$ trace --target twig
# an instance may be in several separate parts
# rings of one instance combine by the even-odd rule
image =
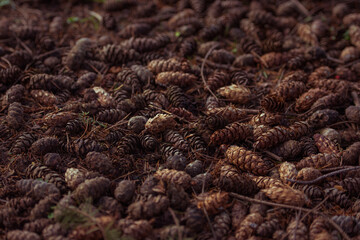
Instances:
[[[289,179],[286,180],[293,183],[301,184],[305,184],[307,185],[311,184],[314,184],[325,179],[326,178],[342,173],[353,170],[360,169],[360,166],[355,166],[357,167],[354,167],[343,169],[326,174],[319,177],[313,180],[309,181],[304,181]]]
[[[311,108],[305,112],[300,114],[299,115],[299,116],[306,117],[310,116],[312,114],[321,108],[322,107],[317,107],[315,108]]]
[[[113,180],[114,181],[124,178],[125,178],[136,172],[136,170],[134,170],[118,177]]]
[[[288,113],[295,104],[296,103],[291,103],[293,104],[290,104],[287,108],[285,112],[285,114],[289,114]]]
[[[299,9],[303,14],[309,17],[310,16],[311,16],[310,12],[297,0],[291,0],[291,2],[293,2]]]
[[[69,47],[60,47],[62,48],[58,48],[44,53],[36,56],[34,59],[35,60],[39,60],[50,55],[59,51],[66,50],[64,49],[69,49]]]
[[[206,175],[203,179],[202,186],[202,193],[206,192],[205,191]],[[213,162],[212,161],[207,171],[206,172],[207,175],[210,171],[210,169],[212,169]]]
[[[352,123],[358,123],[354,121],[346,120],[348,121],[343,121],[332,124],[327,127],[332,127],[343,124]]]
[[[352,91],[351,94],[353,98],[355,106],[360,106],[360,103],[358,95],[355,91]]]
[[[173,219],[176,226],[179,227],[180,227],[180,223],[179,220],[176,215],[172,208],[170,208],[168,209]],[[182,236],[180,231],[178,229],[177,233],[178,231],[178,239],[181,240],[182,240]]]
[[[328,222],[341,234],[343,238],[347,240],[351,240],[351,239],[343,230],[343,229],[330,218],[324,214],[320,214],[323,215]]]
[[[290,231],[287,231],[286,235],[284,237],[292,239],[297,239],[296,237],[298,232],[297,231],[300,221],[299,220],[299,216],[301,212],[300,213],[296,213],[295,215],[295,219],[296,223],[295,228]],[[288,237],[286,237],[290,235],[290,234],[293,236]]]
[[[339,64],[344,64],[344,62],[343,61],[332,57],[326,54],[326,58],[331,61]]]
[[[89,11],[89,15],[94,17],[95,18],[101,23],[103,20],[102,16],[96,12],[92,11]]]
[[[277,85],[279,85],[283,79],[283,78],[285,74],[285,72],[284,68],[281,68],[279,71],[280,74],[277,80]]]
[[[102,75],[102,73],[91,64],[90,63],[86,63],[87,65],[99,75]]]
[[[210,219],[206,210],[204,206],[203,207],[203,211],[208,222],[209,226],[210,229],[213,235],[214,239],[216,239],[216,235],[211,223]]]
[[[303,211],[307,213],[311,213],[318,214],[324,216],[335,229],[340,232],[344,239],[349,240],[351,240],[347,234],[341,229],[341,227],[332,220],[329,217],[322,213],[313,209],[309,209],[300,207],[283,204],[280,204],[271,202],[264,200],[260,200],[248,197],[231,192],[232,193],[229,193],[230,196],[241,200],[263,204],[275,207],[286,208],[301,211]]]
[[[101,233],[105,240],[106,238],[107,240],[106,236],[106,232],[104,228],[101,224],[98,223],[94,217],[89,214],[74,207],[73,208],[67,207],[66,208],[73,210],[79,214],[84,216],[90,220],[93,224],[97,226]]]
[[[316,209],[320,207],[323,203],[325,203],[328,198],[330,197],[328,196],[326,196],[320,203],[315,206],[312,210],[305,214],[304,215],[301,219],[302,222],[305,218],[306,217],[313,212],[317,210]]]
[[[230,66],[225,64],[221,64],[215,63],[209,60],[204,60],[206,59],[196,56],[195,55],[195,59],[202,62],[205,61],[206,64],[213,68],[218,68],[231,71],[239,71],[243,69],[239,68],[238,68]]]
[[[283,162],[284,161],[283,158],[269,151],[265,150],[264,153],[268,155],[270,157],[278,161]]]
[[[336,171],[342,169],[351,168],[354,166],[338,166],[340,167],[336,167],[328,168],[320,169],[320,172],[331,172]]]
[[[266,68],[270,68],[269,67],[265,61],[261,58],[262,57],[258,55],[255,51],[251,51],[251,55],[252,53],[258,60],[259,58],[259,60]]]
[[[237,108],[238,109],[245,112],[249,114],[257,114],[261,111],[259,109],[255,109],[241,108]],[[231,106],[235,108],[237,107],[234,107],[232,104]],[[221,110],[220,114],[222,112]]]
[[[9,63],[11,62],[6,59],[7,58],[1,57],[1,61],[2,60],[8,64],[10,68],[12,65],[13,64]]]
[[[268,201],[264,200],[260,200],[248,197],[235,193],[232,192],[228,194],[230,195],[230,196],[244,201],[253,202],[261,204],[263,204],[275,207],[291,209],[301,211],[308,212],[312,211],[315,213],[320,213],[315,211],[314,211],[311,209],[304,208],[300,207],[283,204],[275,203]]]
[[[106,129],[105,127],[105,130],[109,130],[117,127],[123,124],[127,123],[127,120],[125,120],[127,117],[131,115],[131,113],[130,113],[128,114],[124,117],[124,118],[112,125],[107,127]]]
[[[31,50],[22,40],[15,36],[16,39],[21,46],[31,55],[33,55],[33,52]]]
[[[247,113],[252,114],[257,114],[261,111],[258,109],[250,109],[240,108],[241,110]]]
[[[218,102],[218,98],[217,97],[212,91],[208,85],[205,79],[204,72],[204,70],[205,62],[210,55],[213,50],[217,47],[219,46],[219,44],[215,44],[214,46],[210,48],[205,56],[203,61],[201,65],[201,69],[200,71],[202,80],[205,87],[215,98]]]
[[[358,86],[352,85],[351,84],[351,88],[356,89],[354,90],[360,91],[360,88]]]
[[[360,59],[356,59],[358,60],[355,60],[344,65],[343,67],[349,67],[359,62],[360,62]]]
[[[173,209],[171,208],[168,209],[172,216],[174,221],[175,225],[179,226],[180,224],[179,220],[176,215]]]
[[[160,108],[154,105],[150,104],[149,105],[149,106],[163,112],[167,114],[174,115],[174,116],[182,121],[187,122],[185,123],[189,123],[191,122],[182,117],[168,111]]]
[[[296,113],[285,112],[287,113],[277,113],[280,115],[286,116],[297,117],[300,115]]]
[[[124,118],[112,125],[107,127],[106,129],[105,127],[105,130],[109,130],[117,127],[126,123],[127,123],[127,120],[125,120],[127,117],[131,115],[131,113],[130,113],[128,114],[124,117]]]
[[[8,67],[4,65],[6,64],[0,62],[0,67],[4,68],[4,69]]]
[[[80,137],[79,139],[81,139],[85,136],[89,126],[89,121],[86,121],[86,124],[85,129],[83,133]]]

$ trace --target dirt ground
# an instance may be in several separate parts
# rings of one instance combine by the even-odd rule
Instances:
[[[0,239],[17,240],[114,239],[268,239],[287,240],[326,239],[360,239],[360,134],[359,130],[360,118],[360,1],[336,1],[260,0],[256,1],[216,0],[94,0],[80,1],[0,0]]]

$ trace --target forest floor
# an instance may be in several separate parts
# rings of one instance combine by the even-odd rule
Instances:
[[[0,0],[0,238],[9,240],[122,239],[289,239],[360,239],[360,134],[359,130],[360,116],[360,1],[313,1],[159,0],[52,1]]]

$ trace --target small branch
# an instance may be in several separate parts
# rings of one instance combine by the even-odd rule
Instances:
[[[213,68],[217,68],[231,71],[239,71],[243,69],[240,68],[236,68],[225,64],[221,64],[215,63],[209,60],[204,60],[206,59],[196,56],[195,55],[195,59],[202,62],[205,61],[206,64]]]
[[[252,109],[238,108],[241,109],[243,111],[247,112],[245,113],[253,114],[257,114],[261,111],[257,109]]]
[[[180,227],[180,222],[172,208],[168,208],[169,211],[172,216],[173,219],[176,226],[179,227]],[[181,233],[180,231],[176,231],[178,232],[178,239],[182,239]]]
[[[220,45],[218,44],[216,44],[212,47],[211,47],[205,56],[201,65],[201,69],[200,71],[202,80],[205,87],[215,98],[218,102],[218,98],[217,97],[212,91],[208,85],[205,79],[204,72],[204,70],[205,62],[210,55],[213,50]]]
[[[15,36],[16,39],[21,46],[32,56],[33,56],[33,52],[31,50],[22,40]]]
[[[270,157],[276,160],[277,161],[283,162],[284,161],[283,158],[269,151],[265,150],[264,153],[266,154]]]
[[[216,235],[212,225],[211,222],[211,221],[206,210],[204,206],[203,207],[203,211],[206,218],[208,222],[209,226],[210,229],[213,235],[214,239],[216,239]]]
[[[285,113],[277,113],[280,115],[286,116],[297,117],[300,115],[296,113],[287,112]]]
[[[351,240],[349,236],[341,229],[341,227],[332,220],[329,217],[322,213],[313,209],[309,209],[300,207],[283,204],[280,204],[271,202],[264,200],[260,200],[248,197],[231,192],[232,193],[229,193],[230,196],[244,201],[253,202],[267,205],[271,206],[276,207],[291,209],[301,211],[308,213],[312,213],[317,214],[324,216],[329,223],[341,234],[343,238],[347,240]]]
[[[149,105],[149,106],[163,112],[167,114],[174,115],[174,116],[182,121],[187,122],[185,123],[189,123],[191,122],[182,117],[168,111],[160,108],[154,105],[150,104]]]
[[[64,208],[70,209],[81,215],[82,215],[87,218],[91,221],[93,225],[97,226],[101,233],[104,238],[105,240],[106,238],[106,233],[104,227],[96,221],[96,218],[95,218],[88,213],[80,210],[81,209],[79,209],[75,207],[66,207]]]
[[[102,73],[91,64],[87,62],[88,63],[84,63],[86,64],[99,75],[102,75]]]
[[[360,166],[355,166],[357,167],[354,167],[343,169],[326,174],[319,177],[313,180],[309,181],[304,181],[289,179],[286,180],[293,183],[309,185],[314,184],[325,179],[329,177],[334,176],[338,174],[348,172],[348,171],[360,169]]]
[[[344,62],[343,61],[332,57],[327,55],[326,53],[326,58],[331,61],[339,64],[344,64]]]
[[[2,57],[1,57],[1,61],[2,60],[8,64],[10,68],[12,65],[6,58]]]
[[[63,50],[69,49],[69,47],[60,47],[62,48],[58,48],[44,53],[36,56],[35,58],[34,56],[34,60],[40,60],[46,57],[48,57],[48,56],[57,52],[61,52]]]
[[[326,202],[329,197],[330,196],[327,196],[318,204],[309,212],[305,214],[304,215],[301,219],[302,222],[309,214],[310,214],[317,210],[320,206]]]
[[[339,170],[348,168],[352,168],[354,166],[345,166],[347,165],[343,166],[328,168],[320,169],[320,172],[331,172]]]
[[[203,178],[202,189],[202,193],[206,192],[205,191],[205,189],[206,177]],[[211,168],[212,170],[213,163],[212,161],[207,171],[206,172],[207,175],[210,171]]]
[[[106,130],[109,130],[117,127],[128,122],[127,121],[126,119],[132,114],[130,113],[128,113],[125,117],[116,123],[106,128]]]
[[[175,225],[180,226],[180,222],[175,213],[173,209],[172,208],[168,208],[168,209],[171,214],[174,221]]]
[[[0,67],[1,67],[5,69],[8,67],[4,65],[6,64],[0,62]]]
[[[92,11],[89,11],[89,15],[94,17],[95,18],[101,23],[103,20],[102,16],[96,12]]]
[[[310,209],[300,207],[283,204],[275,203],[268,201],[264,200],[260,200],[248,197],[238,194],[232,192],[228,194],[230,195],[230,196],[240,200],[257,203],[271,206],[276,207],[291,209],[300,211],[309,212],[313,211],[315,213],[319,213]]]
[[[351,88],[352,88],[358,91],[360,91],[360,88],[359,87],[354,85],[353,83],[351,86]]]
[[[355,60],[344,65],[343,67],[349,67],[359,62],[360,62],[360,60],[358,59],[356,60]]]
[[[360,106],[360,103],[358,95],[355,91],[352,91],[351,94],[353,98],[355,106]]]
[[[311,16],[310,12],[297,0],[291,0],[291,2],[293,2],[299,9],[302,13],[308,17]]]
[[[329,128],[336,126],[343,124],[352,123],[358,123],[355,121],[346,120],[348,121],[343,121],[332,124],[327,127],[331,127]]]
[[[251,54],[252,54],[267,68],[269,68],[267,64],[261,57],[262,56],[259,56],[256,52],[252,51],[251,50]]]
[[[329,223],[341,234],[343,238],[347,240],[351,240],[351,239],[343,230],[339,225],[335,223],[332,219],[327,216],[323,214],[322,214]]]

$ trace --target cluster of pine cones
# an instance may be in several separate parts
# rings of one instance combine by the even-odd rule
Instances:
[[[35,1],[15,0],[0,7],[0,237],[10,240],[185,239],[233,240],[238,239],[316,240],[360,239],[360,129],[360,60],[360,1],[260,0],[247,1],[229,0],[120,0],[90,1]]]

